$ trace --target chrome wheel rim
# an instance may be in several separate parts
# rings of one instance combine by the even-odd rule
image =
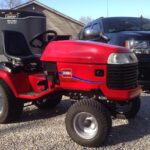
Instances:
[[[73,126],[75,131],[80,137],[84,139],[89,139],[87,140],[94,138],[96,135],[98,131],[98,123],[96,119],[92,114],[85,112],[81,112],[79,113],[74,117],[73,122]]]
[[[3,112],[4,106],[4,101],[1,91],[0,93],[0,116]]]

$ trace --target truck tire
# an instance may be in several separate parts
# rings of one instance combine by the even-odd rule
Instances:
[[[22,113],[23,109],[23,102],[21,102],[21,100],[15,98],[15,97],[12,91],[6,83],[2,80],[0,80],[0,122],[1,124],[13,122],[18,120],[20,117]]]
[[[83,101],[76,102],[68,111],[65,121],[66,125],[66,129],[70,137],[77,143],[83,146],[93,147],[97,147],[102,145],[108,136],[111,128],[112,126],[112,121],[109,113],[107,109],[100,103],[94,100],[81,100]]]
[[[118,110],[116,106],[116,108],[113,112],[112,110],[112,113],[115,118],[124,119],[129,119],[134,118],[137,114],[140,108],[141,102],[139,97],[136,98],[132,100],[126,104],[126,108],[122,109],[123,110]]]
[[[56,107],[60,102],[62,98],[62,94],[57,92],[58,93],[52,93],[42,99],[41,99],[37,101],[34,102],[36,103],[34,103],[36,107],[37,107],[42,110],[48,109],[52,109]]]

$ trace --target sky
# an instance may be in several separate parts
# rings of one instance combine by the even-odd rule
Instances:
[[[88,16],[94,19],[101,17],[105,17],[110,16],[108,17],[115,16],[133,16],[137,17],[141,16],[150,18],[150,0],[39,0],[39,1],[48,6],[66,15],[78,20],[83,16]],[[108,1],[108,6],[107,4]],[[108,7],[108,12],[107,10]]]

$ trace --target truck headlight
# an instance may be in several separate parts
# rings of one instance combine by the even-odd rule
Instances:
[[[107,62],[109,64],[124,64],[137,63],[138,62],[137,58],[134,53],[114,53],[110,54],[110,55]]]
[[[150,53],[149,41],[143,40],[127,40],[125,44],[126,48],[130,49],[131,50],[136,53],[140,53],[138,54],[143,53],[147,53],[145,54]]]

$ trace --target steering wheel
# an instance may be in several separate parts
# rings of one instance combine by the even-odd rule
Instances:
[[[57,32],[53,30],[50,30],[46,31],[42,33],[38,34],[30,41],[30,45],[35,48],[42,48],[48,44],[49,42],[54,41],[57,37]],[[53,36],[49,41],[48,37],[45,36],[48,35],[48,34]]]

